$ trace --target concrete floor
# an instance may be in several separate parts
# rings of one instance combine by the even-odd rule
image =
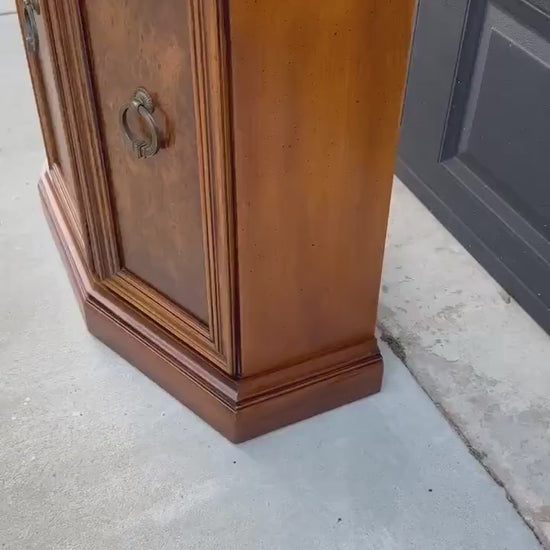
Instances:
[[[0,0],[0,16],[4,15],[5,14],[13,14],[16,10],[15,4],[15,0]]]
[[[307,550],[311,549],[412,550],[535,550],[541,547],[508,500],[504,490],[492,480],[402,364],[385,345],[386,374],[383,393],[235,447],[86,332],[39,207],[35,179],[44,159],[41,140],[15,15],[3,15],[0,20],[0,105],[6,105],[0,128],[0,545],[7,549],[140,549]]]
[[[550,339],[519,306],[479,265],[467,252],[431,215],[401,183],[395,182],[378,320],[392,345],[427,392],[458,428],[486,468],[504,485],[510,497],[546,546],[550,549]]]

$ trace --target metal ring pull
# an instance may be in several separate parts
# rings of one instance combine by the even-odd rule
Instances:
[[[38,0],[23,0],[23,33],[26,46],[29,52],[34,55],[38,52],[39,38],[35,17],[35,13],[40,15],[40,6]]]
[[[131,102],[123,106],[120,110],[119,122],[121,130],[125,143],[138,159],[152,157],[158,152],[160,145],[159,135],[160,133],[157,125],[152,115],[154,111],[154,107],[152,99],[149,93],[144,88],[140,87],[135,92]],[[149,140],[133,133],[128,124],[127,116],[130,109],[138,113],[147,124],[149,131]]]

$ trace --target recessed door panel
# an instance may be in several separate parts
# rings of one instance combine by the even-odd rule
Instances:
[[[123,268],[179,306],[204,325],[209,325],[209,314],[201,192],[192,62],[190,50],[190,15],[188,2],[160,2],[153,0],[122,2],[107,0],[85,0],[83,4],[91,70],[102,140],[102,146],[118,235],[119,252]],[[157,139],[158,151],[143,146]]]

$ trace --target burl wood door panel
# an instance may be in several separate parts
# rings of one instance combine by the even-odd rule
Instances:
[[[210,322],[205,261],[205,243],[202,214],[193,76],[190,52],[190,11],[188,2],[161,2],[150,0],[123,2],[108,0],[86,0],[82,2],[105,161],[118,236],[119,255],[124,268],[183,309],[206,327]],[[119,109],[129,102],[138,86],[146,88],[151,95],[155,106],[154,117],[160,130],[161,148],[155,156],[138,160],[124,144],[119,123]],[[130,113],[128,125],[140,130],[140,121]]]

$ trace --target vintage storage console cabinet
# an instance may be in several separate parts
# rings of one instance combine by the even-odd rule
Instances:
[[[38,184],[44,207],[90,331],[233,441],[239,442],[380,390],[383,368],[374,332],[388,209],[414,6],[414,0],[16,0],[47,151],[47,164]]]

